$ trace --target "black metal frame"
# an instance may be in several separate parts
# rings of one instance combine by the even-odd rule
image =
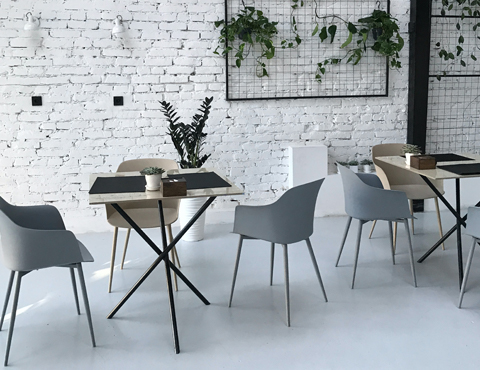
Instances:
[[[161,262],[165,261],[165,268],[172,326],[175,353],[180,353],[180,349],[176,317],[171,276],[172,269],[177,275],[197,296],[205,305],[209,305],[209,302],[200,292],[172,262],[168,259],[168,254],[183,236],[197,220],[206,210],[210,204],[214,201],[216,197],[212,196],[205,203],[196,213],[183,229],[178,233],[170,244],[167,244],[164,215],[162,201],[158,200],[159,215],[161,224],[162,242],[164,250],[162,251],[128,215],[120,206],[118,203],[112,203],[111,205],[158,255],[153,263],[143,274],[133,286],[108,315],[107,318],[111,319],[121,308]]]
[[[226,96],[226,101],[240,101],[273,100],[298,99],[337,98],[355,98],[378,97],[389,97],[389,74],[390,70],[389,65],[389,60],[387,56],[385,59],[385,94],[372,94],[350,95],[332,95],[324,96],[320,95],[312,96],[287,96],[275,97],[277,96],[269,97],[245,98],[230,98],[229,79],[229,68],[228,53],[225,57],[225,67],[226,75],[225,73]],[[224,0],[225,22],[225,27],[228,27],[227,22],[229,18],[228,9],[228,1],[232,0]],[[386,4],[387,12],[390,13],[390,0],[386,0]],[[226,46],[228,46],[228,40],[226,40]]]

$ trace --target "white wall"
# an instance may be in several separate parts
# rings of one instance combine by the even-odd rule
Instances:
[[[16,0],[0,2],[0,171],[0,194],[8,200],[20,204],[52,203],[62,211],[69,227],[75,230],[107,229],[103,208],[88,206],[88,178],[90,173],[112,171],[125,159],[150,156],[177,157],[166,133],[166,124],[158,102],[162,100],[173,102],[187,121],[205,96],[214,96],[213,111],[208,124],[207,151],[213,153],[209,163],[229,175],[233,181],[245,188],[245,195],[234,199],[219,199],[214,203],[217,209],[231,209],[238,203],[261,204],[272,200],[287,188],[289,144],[321,143],[328,147],[331,173],[333,161],[369,156],[370,146],[384,142],[404,142],[406,133],[407,104],[408,46],[402,52],[403,69],[390,73],[390,96],[385,98],[314,99],[299,100],[226,102],[224,60],[213,54],[219,36],[213,22],[224,16],[224,0],[134,1],[63,0],[51,1]],[[392,0],[391,11],[400,21],[402,35],[408,45],[407,29],[409,2]],[[41,29],[32,35],[23,30],[25,14],[29,11],[41,18]],[[112,38],[112,20],[120,14],[129,30],[122,39]],[[125,96],[125,107],[112,107],[113,95]],[[42,95],[43,107],[31,107],[31,95]]]

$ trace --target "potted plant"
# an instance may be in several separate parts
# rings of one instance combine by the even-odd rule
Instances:
[[[339,165],[346,167],[348,167],[348,162],[340,161],[338,161],[334,164],[337,165],[337,173],[339,173],[338,166]]]
[[[359,164],[357,160],[352,160],[348,162],[349,167],[354,173],[358,173],[358,164]]]
[[[194,115],[190,124],[186,124],[180,121],[180,118],[171,104],[165,101],[161,101],[161,109],[169,124],[168,133],[179,155],[181,168],[201,168],[211,155],[202,153],[203,148],[207,134],[203,132],[210,113],[212,98],[205,97],[199,110],[199,113]],[[190,198],[181,200],[179,212],[179,220],[182,228],[186,225],[191,218],[205,202],[207,198]],[[184,236],[181,240],[190,241],[195,241],[202,240],[204,236],[205,213],[195,222],[195,223]]]
[[[371,173],[371,166],[373,165],[373,161],[370,159],[363,159],[360,163],[363,167],[363,172],[366,173]]]
[[[146,190],[151,191],[156,191],[160,190],[161,185],[161,181],[162,175],[165,171],[164,169],[157,167],[146,167],[140,171],[140,174],[145,176],[146,182]]]
[[[410,166],[410,160],[412,155],[417,155],[422,153],[421,149],[419,146],[412,144],[406,144],[402,147],[402,151],[405,156],[407,165]]]

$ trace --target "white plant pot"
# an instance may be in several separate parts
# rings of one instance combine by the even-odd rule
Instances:
[[[354,173],[358,173],[358,165],[350,165],[349,167]]]
[[[363,172],[365,173],[369,173],[373,172],[371,170],[371,165],[363,165]]]
[[[162,175],[160,174],[156,174],[154,175],[145,175],[146,183],[146,189],[149,191],[156,191],[160,190],[161,185],[161,181]]]
[[[189,198],[185,199],[182,199],[180,203],[179,216],[180,227],[183,228],[187,224],[202,205],[206,202],[207,198]],[[204,237],[204,232],[206,212],[204,212],[200,217],[185,234],[182,238],[183,241],[201,241]]]
[[[405,153],[406,163],[407,166],[410,166],[411,162],[411,157],[415,154],[411,153]]]

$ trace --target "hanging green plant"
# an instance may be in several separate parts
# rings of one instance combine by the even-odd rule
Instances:
[[[265,65],[264,59],[272,59],[275,55],[275,47],[273,41],[274,36],[278,33],[277,27],[278,22],[272,22],[264,15],[262,11],[254,8],[245,6],[242,10],[227,23],[223,20],[215,21],[215,27],[220,29],[219,45],[214,52],[215,54],[225,56],[230,52],[234,52],[236,67],[240,68],[244,59],[248,56],[252,48],[259,46],[261,53],[256,59],[256,75],[259,77],[269,76]]]
[[[357,24],[347,21],[336,15],[317,17],[319,19],[335,18],[341,21],[346,27],[348,31],[348,37],[341,46],[342,49],[350,47],[344,56],[340,58],[328,58],[321,62],[317,63],[317,67],[315,78],[321,84],[323,75],[325,75],[327,65],[337,65],[346,59],[346,63],[358,64],[369,48],[381,55],[389,58],[389,64],[391,68],[401,68],[401,63],[399,60],[399,52],[404,48],[404,41],[399,32],[398,20],[383,10],[374,10],[370,16],[359,19]],[[328,39],[331,44],[334,40],[338,27],[334,24],[320,28],[318,22],[312,33],[313,36],[318,35],[322,43]],[[372,37],[368,38],[371,33]]]
[[[440,49],[438,56],[445,61],[450,61],[454,62],[459,59],[461,67],[467,67],[468,56],[465,56],[463,47],[464,45],[465,39],[463,35],[464,28],[462,22],[467,16],[480,18],[480,0],[442,0],[442,4],[441,15],[445,17],[447,12],[451,12],[460,11],[460,17],[455,26],[457,31],[459,31],[459,36],[454,47],[454,51],[447,50],[446,47],[442,46],[440,42],[436,42],[436,47]],[[474,22],[472,29],[475,33],[480,26],[480,22]],[[446,76],[446,71],[442,72],[435,77],[440,81],[442,76]],[[470,53],[469,58],[474,61],[477,61],[477,57],[472,53]],[[476,40],[480,39],[477,35]]]

